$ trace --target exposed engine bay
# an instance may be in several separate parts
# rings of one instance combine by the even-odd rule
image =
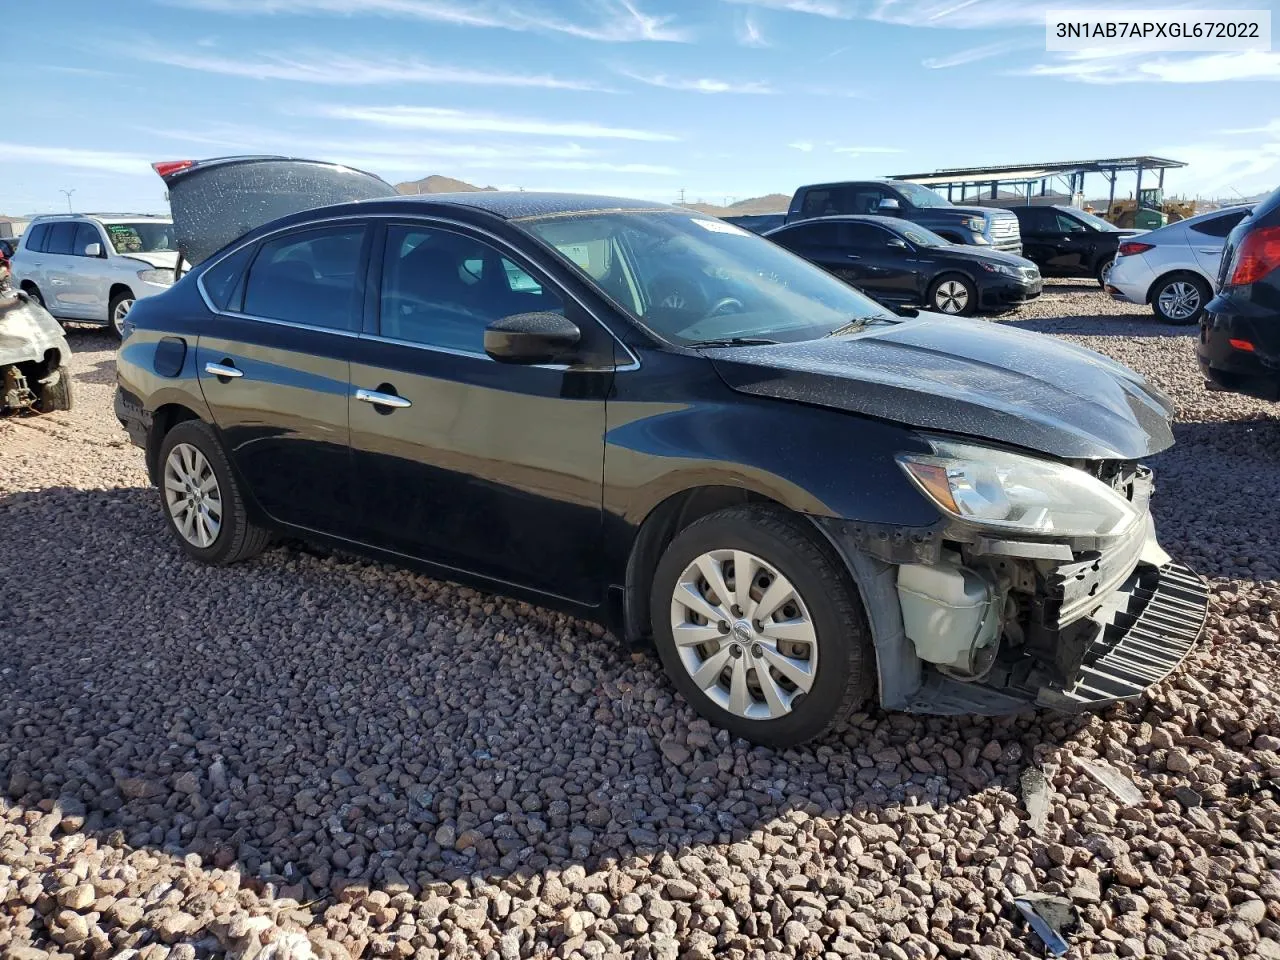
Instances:
[[[70,409],[72,404],[71,378],[67,366],[71,353],[61,326],[45,309],[25,295],[9,288],[6,281],[0,292],[0,415],[44,413]]]

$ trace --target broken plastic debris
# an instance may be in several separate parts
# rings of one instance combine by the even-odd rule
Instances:
[[[1078,914],[1073,904],[1065,898],[1038,893],[1031,893],[1014,899],[1015,905],[1029,925],[1053,956],[1064,956],[1069,948],[1064,935],[1071,932],[1078,926]]]
[[[1020,780],[1024,805],[1030,817],[1029,828],[1036,836],[1041,836],[1047,821],[1050,803],[1050,786],[1045,774],[1035,767],[1029,767],[1023,771]]]
[[[1202,797],[1197,791],[1185,785],[1178,785],[1173,792],[1175,797],[1183,806],[1188,808],[1201,806],[1202,802]]]
[[[1137,805],[1143,802],[1144,796],[1130,779],[1103,761],[1078,760],[1080,767],[1106,788],[1121,802],[1128,805]]]

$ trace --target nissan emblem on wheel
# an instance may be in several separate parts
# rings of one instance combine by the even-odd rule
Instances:
[[[673,684],[699,713],[734,734],[764,745],[789,746],[823,735],[875,703],[896,711],[1007,714],[1035,705],[1073,712],[1137,697],[1176,668],[1200,634],[1208,603],[1202,580],[1159,546],[1151,506],[1157,480],[1143,460],[1172,446],[1171,402],[1143,376],[1098,354],[1047,336],[928,310],[901,317],[783,246],[687,208],[576,194],[482,192],[401,197],[380,178],[334,164],[274,156],[158,164],[170,196],[176,245],[192,269],[164,291],[136,300],[124,319],[114,410],[141,448],[176,550],[209,565],[248,559],[278,535],[307,538],[594,620],[627,644],[653,643]],[[974,293],[958,283],[937,302]]]

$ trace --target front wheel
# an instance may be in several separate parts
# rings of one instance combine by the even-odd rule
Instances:
[[[751,506],[725,509],[702,518],[677,535],[660,560],[652,583],[651,613],[655,641],[667,673],[686,700],[708,720],[747,740],[773,747],[792,746],[828,733],[870,697],[874,687],[874,656],[865,616],[848,572],[827,543],[803,519],[774,508]]]
[[[220,443],[210,426],[197,419],[178,423],[164,436],[157,459],[163,509],[169,526],[183,550],[194,559],[211,565],[225,565],[253,556],[266,547],[270,533],[250,522],[243,496]]]
[[[1210,286],[1200,277],[1189,273],[1172,274],[1158,282],[1151,295],[1151,304],[1156,317],[1166,323],[1177,325],[1191,325],[1198,322],[1211,296]]]
[[[977,292],[974,284],[965,277],[957,274],[950,274],[937,279],[930,289],[928,300],[931,309],[937,312],[950,315],[971,315],[977,307]]]
[[[109,317],[110,325],[118,337],[123,337],[124,322],[135,301],[135,297],[130,291],[124,290],[112,297],[109,304]]]

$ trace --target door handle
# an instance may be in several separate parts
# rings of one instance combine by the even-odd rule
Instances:
[[[355,399],[376,405],[399,409],[411,407],[411,401],[399,395],[358,388],[355,393]]]
[[[243,377],[243,372],[233,366],[220,363],[211,362],[207,362],[204,368],[206,373],[213,375],[220,378],[228,378],[233,379]]]
[[[1210,248],[1202,247],[1197,249],[1201,252],[1207,254],[1219,254],[1222,252],[1221,248]]]
[[[861,256],[853,253],[846,253],[846,259],[853,260],[858,260],[862,259]]]

